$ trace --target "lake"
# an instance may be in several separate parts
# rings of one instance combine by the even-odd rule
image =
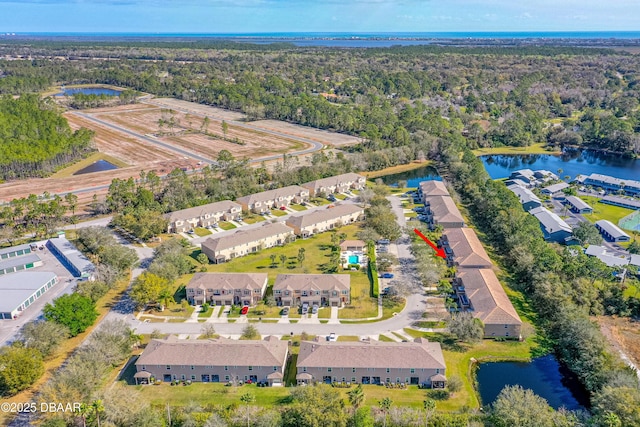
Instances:
[[[513,171],[526,168],[534,170],[545,169],[557,174],[558,169],[562,169],[561,178],[568,174],[572,179],[581,174],[586,175],[597,173],[613,176],[622,179],[636,180],[640,178],[640,160],[633,159],[620,156],[585,150],[575,150],[566,152],[561,155],[486,155],[481,157],[485,167],[492,179],[507,178]]]
[[[584,409],[589,407],[589,399],[588,394],[568,369],[560,364],[552,354],[542,357],[536,358],[529,362],[496,362],[479,364],[476,373],[478,391],[483,405],[488,405],[494,402],[502,389],[507,385],[519,385],[526,389],[530,389],[535,393],[547,400],[550,406],[556,409],[564,407],[570,410]]]
[[[415,169],[399,173],[378,177],[387,185],[396,186],[399,181],[407,181],[407,187],[418,187],[419,183],[423,181],[434,180],[441,180],[441,178],[434,167],[428,165]]]
[[[87,95],[96,95],[119,96],[122,91],[107,88],[97,87],[85,87],[81,88],[66,88],[61,92],[54,96],[71,96],[75,94],[80,93]]]
[[[74,173],[73,175],[79,175],[96,172],[111,170],[118,169],[116,165],[104,160],[98,160],[90,165]]]

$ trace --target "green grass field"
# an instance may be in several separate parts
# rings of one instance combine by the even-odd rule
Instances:
[[[194,230],[194,232],[197,236],[202,237],[208,236],[208,235],[212,234],[211,231],[207,230],[206,228],[196,227]]]
[[[235,229],[236,227],[236,226],[228,222],[224,221],[221,221],[218,223],[219,227],[223,230],[228,230]]]
[[[290,207],[289,208],[296,211],[304,211],[308,209],[304,206],[297,204],[292,204],[288,206]]]
[[[288,214],[286,212],[279,209],[272,209],[271,212],[272,215],[278,217],[284,216]]]
[[[596,197],[586,196],[581,195],[580,198],[590,205],[594,210],[593,214],[584,214],[583,216],[593,223],[601,219],[608,220],[617,225],[619,220],[628,215],[634,212],[634,210],[602,203],[599,202],[600,199]]]
[[[482,148],[473,150],[473,152],[476,156],[491,155],[525,154],[561,154],[560,151],[548,150],[546,148],[546,144],[542,143],[537,143],[530,146],[524,147],[514,147],[506,146],[502,147]]]

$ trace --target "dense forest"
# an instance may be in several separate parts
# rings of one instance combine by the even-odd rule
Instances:
[[[73,133],[66,120],[60,115],[56,105],[48,100],[42,100],[36,95],[26,95],[16,99],[10,96],[0,97],[0,179],[5,180],[20,178],[46,176],[61,166],[86,156],[94,150],[92,143],[93,132],[81,128]]]

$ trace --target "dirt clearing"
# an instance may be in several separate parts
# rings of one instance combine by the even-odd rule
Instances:
[[[624,354],[636,368],[640,368],[640,322],[634,321],[627,318],[618,318],[604,316],[596,318],[600,328],[610,345],[615,351],[616,354]]]
[[[260,120],[248,123],[254,127],[281,133],[295,137],[300,137],[305,138],[325,144],[337,147],[357,144],[361,142],[360,138],[354,136],[303,126],[275,120]]]

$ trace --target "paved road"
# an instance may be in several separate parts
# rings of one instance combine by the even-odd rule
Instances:
[[[416,292],[408,297],[406,306],[402,311],[392,318],[378,322],[361,324],[342,324],[338,325],[326,324],[302,324],[262,323],[254,324],[262,335],[284,335],[292,333],[297,334],[304,332],[316,335],[327,335],[332,332],[341,335],[373,336],[403,329],[421,318],[427,307],[427,297],[421,286],[416,285]],[[137,333],[148,334],[157,329],[164,333],[192,335],[199,335],[203,324],[195,323],[145,323],[134,319],[129,315],[125,317]],[[415,266],[415,260],[410,251],[410,241],[408,235],[404,235],[395,243],[400,265],[396,272],[398,280],[409,281],[418,284]],[[241,323],[215,323],[216,333],[226,336],[239,336],[246,325]],[[390,200],[400,226],[405,226],[405,219],[399,198],[391,195]],[[258,224],[253,224],[242,228],[247,229]]]

